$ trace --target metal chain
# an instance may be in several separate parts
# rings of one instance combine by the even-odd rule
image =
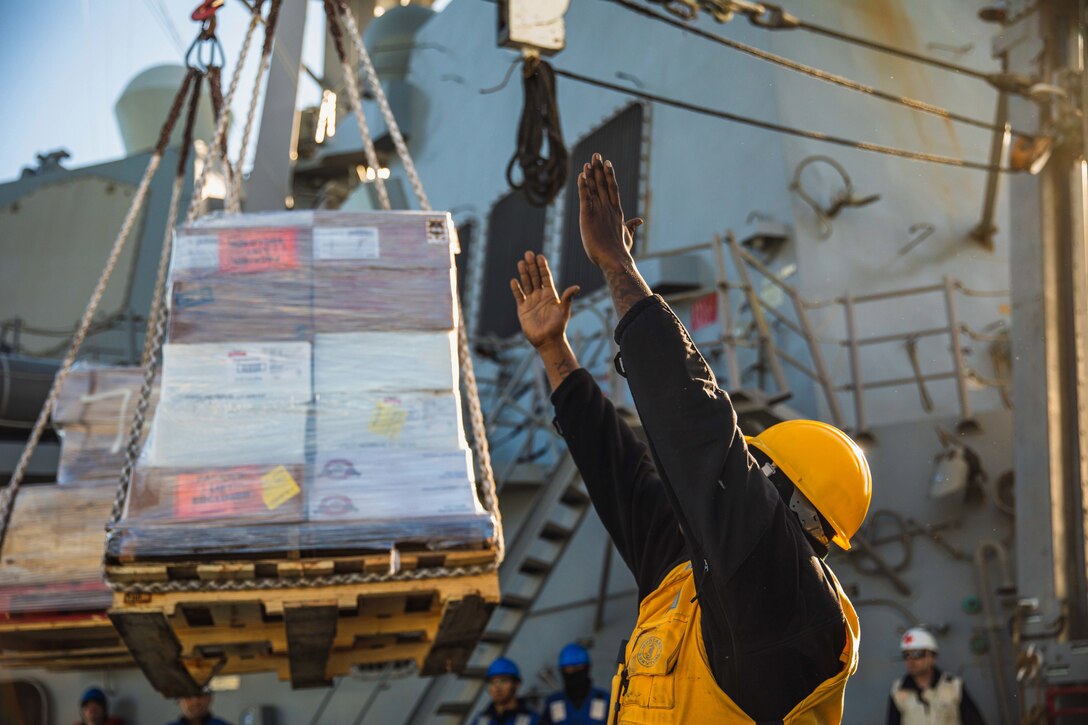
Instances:
[[[408,177],[422,209],[428,212],[432,209],[415,166],[379,79],[369,54],[364,44],[354,17],[344,0],[331,0],[336,3],[359,56],[359,60],[365,71],[368,86],[373,92],[397,151],[404,165]]]
[[[172,580],[164,582],[107,582],[114,591],[125,593],[148,594],[178,592],[269,590],[287,588],[306,588],[383,582],[424,580],[439,577],[470,576],[486,574],[497,570],[499,564],[497,560],[488,564],[463,567],[437,567],[382,574],[378,573],[358,573],[296,578],[292,577],[251,579],[213,580]]]
[[[380,175],[380,164],[365,115],[355,69],[351,67],[348,56],[343,44],[343,30],[339,16],[332,4],[332,0],[325,0],[325,7],[330,33],[334,41],[335,48],[341,62],[342,70],[349,95],[352,111],[356,119],[362,139],[368,165],[373,169],[375,176],[374,180],[382,209],[391,211],[391,203],[384,181]]]
[[[251,96],[237,161],[233,178],[234,183],[230,185],[227,209],[232,213],[239,213],[241,209],[241,190],[242,170],[256,113],[256,108],[262,79],[269,69],[275,29],[278,19],[280,2],[274,1],[269,12],[269,17],[265,27],[265,38]],[[256,5],[258,9],[263,4],[263,0],[257,0]]]
[[[165,294],[161,294],[152,301],[153,310],[152,317],[156,319],[150,351],[143,369],[143,380],[131,426],[122,469],[107,529],[112,528],[121,519],[131,483],[135,462],[139,454],[140,441],[145,423],[159,356],[165,336],[168,311]],[[198,176],[194,181],[192,194],[185,221],[186,226],[194,221],[200,209],[202,193],[210,168],[221,155],[229,116],[228,112],[238,85],[244,63],[255,29],[260,21],[259,5],[257,5],[247,29],[237,63],[234,69],[230,85],[223,104],[224,112],[219,114],[213,141]]]

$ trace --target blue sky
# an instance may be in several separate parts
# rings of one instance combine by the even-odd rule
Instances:
[[[73,155],[65,164],[73,168],[122,157],[123,147],[113,112],[114,104],[131,78],[149,66],[165,63],[181,63],[184,50],[196,35],[198,27],[189,17],[198,0],[36,0],[29,2],[2,0],[0,4],[0,98],[2,102],[0,117],[0,183],[17,177],[23,167],[34,163],[35,154],[63,147]],[[248,9],[238,0],[229,0],[219,14],[219,33],[228,61],[223,80],[226,86],[248,21]],[[323,16],[320,3],[310,0],[303,59],[320,74],[323,49]],[[259,35],[243,76],[234,107],[240,114],[248,101],[259,43]],[[300,102],[306,105],[320,100],[320,89],[304,75],[300,83]],[[181,42],[181,49],[170,29],[171,22]]]

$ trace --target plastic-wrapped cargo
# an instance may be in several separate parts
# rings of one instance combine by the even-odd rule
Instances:
[[[61,439],[57,483],[68,486],[116,484],[123,464],[132,418],[135,413],[143,377],[142,369],[134,367],[77,366],[70,371],[61,388],[52,416],[53,424]],[[158,388],[156,384],[149,405],[149,414],[153,412],[158,399]]]
[[[102,578],[102,552],[106,534],[105,529],[115,496],[118,471],[110,485],[71,487],[48,484],[23,486],[16,497],[9,526],[0,553],[0,612],[23,614],[31,612],[74,612],[106,609],[112,604],[112,592]]]
[[[137,464],[122,520],[109,534],[107,552],[111,560],[292,555],[299,551],[386,551],[392,547],[488,546],[495,536],[495,524],[477,500],[473,463],[463,428],[456,343],[455,236],[448,214],[421,212],[279,212],[210,217],[177,232],[170,270],[169,325],[162,358],[161,399]]]
[[[77,366],[71,370],[61,387],[53,413],[53,424],[61,440],[57,484],[36,484],[22,487],[15,499],[9,526],[0,555],[0,612],[12,614],[101,611],[111,606],[112,593],[102,578],[101,557],[132,420],[143,379],[143,370],[133,367]],[[154,387],[149,411],[153,411],[158,397],[158,386]]]

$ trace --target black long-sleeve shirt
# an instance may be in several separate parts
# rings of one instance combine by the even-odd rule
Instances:
[[[796,518],[750,456],[728,395],[721,389],[681,323],[659,296],[635,304],[615,331],[627,379],[650,445],[648,450],[622,420],[586,370],[574,371],[552,394],[557,423],[590,493],[594,507],[636,580],[641,601],[678,562],[691,560],[702,613],[703,633],[710,667],[720,688],[756,721],[780,719],[824,681],[841,670],[840,656],[846,641],[845,619],[826,565],[816,556]]]

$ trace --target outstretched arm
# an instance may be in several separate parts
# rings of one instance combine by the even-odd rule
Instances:
[[[619,415],[588,372],[581,369],[565,335],[572,299],[579,288],[571,287],[557,295],[546,258],[528,251],[518,266],[518,278],[510,281],[523,333],[540,355],[553,391],[557,427],[564,438],[602,521],[635,577],[642,595],[652,591],[665,573],[683,556],[683,542],[663,486],[644,445]]]
[[[576,285],[567,288],[560,297],[557,293],[546,258],[527,250],[524,259],[517,263],[519,278],[510,280],[510,285],[517,307],[518,317],[524,336],[541,357],[552,391],[556,390],[565,378],[580,367],[566,337],[566,327],[571,315],[571,303],[580,288]]]
[[[584,164],[583,171],[578,177],[580,209],[579,223],[583,245],[588,257],[604,274],[619,319],[623,318],[634,304],[652,294],[648,286],[639,273],[632,256],[633,230],[643,223],[639,217],[625,222],[620,202],[614,171],[610,161],[603,161],[600,154],[594,154],[591,163]]]
[[[716,379],[681,323],[661,299],[653,295],[639,273],[630,252],[613,168],[596,153],[579,176],[580,226],[584,248],[590,260],[602,270],[621,320],[616,333],[629,386],[675,511],[697,564],[723,587],[769,524],[771,513],[779,502],[776,491],[752,462],[728,395],[718,387]]]

